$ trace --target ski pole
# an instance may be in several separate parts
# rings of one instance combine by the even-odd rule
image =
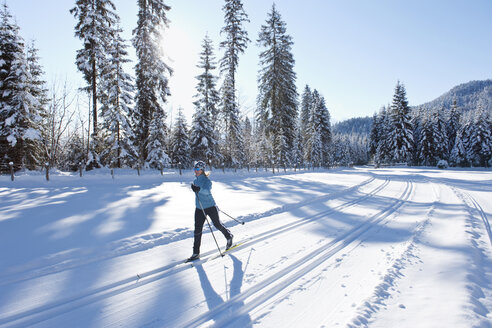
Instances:
[[[230,218],[237,222],[242,224],[243,226],[245,223],[245,222],[241,220],[235,218],[226,213],[217,207],[218,210]]]
[[[224,255],[221,251],[215,236],[213,232],[212,228],[207,218],[207,216],[203,208],[203,206],[198,195],[198,192],[195,192],[196,195],[201,209],[206,220],[213,237],[219,252],[222,258]]]

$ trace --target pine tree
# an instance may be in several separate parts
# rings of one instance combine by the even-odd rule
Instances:
[[[24,51],[24,43],[22,38],[19,34],[19,27],[15,24],[5,2],[0,13],[0,136],[0,162],[3,168],[8,168],[8,164],[11,160],[17,169],[25,167],[33,170],[38,162],[36,144],[40,138],[39,123],[41,119],[39,113],[40,103],[31,92],[35,90]]]
[[[243,121],[243,126],[242,126],[245,154],[245,162],[248,166],[248,168],[251,164],[255,163],[254,156],[254,148],[253,129],[249,118],[245,117]]]
[[[75,36],[82,40],[83,48],[77,51],[76,60],[77,67],[83,74],[88,86],[86,90],[92,94],[93,126],[94,135],[97,135],[98,129],[98,113],[97,109],[98,99],[100,95],[100,89],[97,84],[101,81],[99,73],[104,69],[106,63],[107,51],[108,46],[111,42],[113,27],[118,19],[118,17],[115,12],[115,6],[111,0],[76,0],[76,6],[69,11],[78,21],[75,27]]]
[[[326,166],[330,165],[330,147],[332,139],[330,121],[330,115],[326,107],[324,99],[315,88],[312,94],[312,101],[307,135],[308,138],[305,150],[306,150],[305,156],[306,160],[316,166]]]
[[[474,166],[480,166],[487,167],[492,154],[492,128],[490,111],[485,110],[483,106],[479,104],[479,107],[474,114],[475,114],[473,128],[470,137],[469,151],[471,152],[470,157]]]
[[[445,118],[444,117],[444,106],[440,110],[436,109],[433,113],[433,126],[434,130],[433,132],[435,147],[433,154],[434,159],[436,163],[440,160],[448,160],[448,145],[449,143],[447,135]]]
[[[472,143],[471,143],[474,126],[473,118],[470,111],[461,117],[459,130],[458,130],[454,146],[451,153],[451,161],[453,165],[462,166],[469,166],[473,165],[474,155],[472,151]]]
[[[389,163],[391,160],[391,139],[392,123],[390,114],[389,110],[390,106],[383,106],[379,114],[380,118],[380,136],[376,151],[375,157],[375,161],[378,165],[381,163]]]
[[[314,99],[315,101],[315,111],[319,117],[320,126],[316,127],[321,131],[321,137],[323,157],[322,163],[327,168],[330,164],[329,156],[330,152],[330,147],[332,139],[331,127],[330,118],[330,114],[326,106],[325,100],[323,96],[318,95],[318,99]]]
[[[165,121],[166,115],[161,103],[166,103],[166,97],[170,94],[168,86],[168,75],[172,75],[172,69],[163,61],[160,47],[163,28],[168,26],[168,20],[165,13],[171,8],[164,4],[164,0],[138,0],[139,9],[137,27],[133,30],[134,37],[133,42],[136,52],[138,62],[135,68],[136,72],[136,105],[130,116],[135,136],[134,144],[139,146],[138,152],[140,164],[154,160],[150,154],[160,152],[160,149],[152,148],[159,146],[151,139],[165,140]],[[163,129],[151,129],[152,124],[160,125]],[[161,121],[157,123],[151,122],[156,117]],[[150,133],[154,134],[152,138]]]
[[[224,55],[220,61],[220,66],[221,72],[225,74],[221,92],[221,108],[224,121],[226,138],[225,139],[225,159],[228,165],[238,165],[244,156],[242,152],[243,142],[241,136],[241,131],[239,115],[239,110],[235,95],[236,94],[235,77],[238,65],[239,54],[244,53],[249,41],[248,34],[243,24],[249,21],[248,17],[243,8],[241,0],[225,0],[225,4],[223,8],[225,15],[224,20],[225,26],[221,29],[221,33],[225,35],[225,40],[220,43],[220,48],[224,50]]]
[[[275,161],[282,165],[290,165],[292,161],[292,152],[294,148],[294,142],[296,135],[297,113],[297,104],[296,75],[293,69],[295,63],[292,53],[292,37],[286,34],[286,25],[273,4],[265,25],[262,25],[257,43],[266,49],[260,53],[259,91],[258,102],[258,118],[264,122],[266,135],[272,140]]]
[[[149,130],[149,136],[147,140],[147,158],[144,167],[148,167],[162,170],[170,161],[169,157],[166,152],[166,142],[167,128],[165,124],[165,116],[163,111],[159,110],[160,111],[155,111],[150,123]],[[189,153],[189,146],[187,150]]]
[[[309,121],[308,128],[308,138],[305,150],[304,158],[314,167],[320,167],[323,163],[323,149],[322,124],[322,119],[320,111],[320,96],[317,90],[315,89],[312,94],[312,101],[310,111]]]
[[[293,162],[296,167],[300,167],[304,165],[304,159],[303,148],[304,150],[303,138],[301,130],[297,124],[296,131],[296,136],[294,140],[293,150],[292,154],[292,158]]]
[[[191,165],[192,161],[190,155],[190,145],[189,134],[185,118],[182,112],[182,110],[180,107],[174,128],[172,132],[170,144],[171,152],[171,157],[172,163],[181,165],[181,167],[187,167]]]
[[[463,141],[464,126],[460,127],[462,128],[459,128],[456,134],[454,145],[451,151],[450,156],[450,161],[452,166],[459,166],[463,167],[467,165],[468,161],[467,160],[467,152],[465,148],[465,144]]]
[[[51,167],[55,163],[49,163],[48,158],[43,146],[48,134],[46,130],[47,128],[46,121],[48,118],[47,107],[49,102],[48,91],[46,87],[46,83],[43,79],[45,74],[43,69],[39,62],[38,50],[35,46],[34,40],[28,45],[27,50],[26,59],[30,76],[30,79],[28,83],[30,87],[29,93],[36,99],[38,103],[35,107],[31,108],[31,116],[32,128],[40,133],[40,137],[29,141],[33,147],[31,149],[35,154],[36,161],[40,164],[48,162]]]
[[[217,128],[217,121],[219,116],[218,109],[218,105],[220,101],[219,93],[216,89],[217,76],[214,75],[214,71],[217,67],[216,66],[212,41],[207,35],[204,39],[202,45],[203,50],[200,54],[200,61],[197,67],[203,70],[202,74],[196,77],[198,81],[197,88],[197,93],[194,98],[198,99],[194,103],[196,107],[206,111],[210,116],[213,131]]]
[[[381,121],[381,117],[376,113],[375,112],[372,119],[372,123],[370,135],[370,140],[369,153],[373,156],[375,156],[377,148],[381,138],[381,128],[382,130]]]
[[[391,144],[392,160],[396,162],[404,162],[408,164],[412,162],[412,152],[414,145],[413,134],[413,130],[411,122],[410,111],[406,97],[405,86],[398,81],[395,90],[391,107],[391,121],[392,129],[390,137],[391,139]]]
[[[350,144],[348,139],[345,135],[336,134],[333,139],[333,161],[335,165],[342,166],[347,166],[351,165],[352,161],[352,157],[350,149]]]
[[[212,129],[211,116],[207,111],[197,107],[193,117],[193,125],[192,125],[190,142],[191,150],[191,158],[194,160],[203,160],[209,163],[215,158],[215,151],[217,144],[213,128]]]
[[[222,88],[222,103],[224,111],[225,123],[225,139],[222,145],[222,152],[224,160],[228,166],[235,167],[241,164],[244,158],[242,133],[241,129],[239,108],[236,104],[230,101],[234,101],[234,95],[233,81],[230,75],[226,75],[223,87]]]
[[[302,148],[305,148],[309,139],[308,132],[310,116],[311,107],[313,102],[312,97],[312,93],[310,87],[306,85],[301,97],[301,108],[299,120],[299,126],[301,137],[301,144]]]
[[[434,153],[436,150],[436,141],[434,138],[434,124],[432,117],[430,113],[426,113],[421,117],[420,136],[418,154],[418,163],[422,165],[428,166],[432,166],[437,164],[434,157]]]
[[[112,167],[121,167],[122,164],[131,166],[135,159],[136,153],[132,143],[134,136],[128,118],[133,101],[132,96],[134,89],[131,76],[124,72],[123,65],[129,62],[127,48],[128,47],[120,35],[122,31],[118,26],[114,31],[114,37],[108,49],[108,55],[107,64],[103,72],[103,92],[101,114],[104,119],[103,126],[110,136],[107,141],[108,147],[100,156],[107,157],[106,162]]]
[[[219,100],[219,96],[216,87],[216,82],[217,78],[213,74],[213,70],[216,68],[214,60],[212,42],[207,35],[202,44],[203,50],[200,55],[200,62],[198,67],[203,69],[203,73],[196,77],[198,81],[197,88],[196,100],[194,103],[195,107],[195,111],[191,133],[191,157],[195,160],[206,160],[209,164],[213,160],[217,165],[219,161],[218,148],[218,142],[217,138],[218,134],[216,121],[218,116],[217,107]]]
[[[458,110],[457,103],[456,99],[454,99],[453,104],[449,113],[447,123],[446,122],[447,128],[447,133],[449,142],[448,146],[449,152],[453,149],[459,127],[461,115],[460,111]]]

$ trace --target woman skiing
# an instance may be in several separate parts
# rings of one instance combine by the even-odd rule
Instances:
[[[186,261],[192,261],[198,259],[200,256],[200,249],[203,226],[206,219],[205,215],[208,215],[211,219],[214,225],[224,236],[227,239],[226,250],[232,246],[233,236],[229,230],[223,226],[219,219],[218,211],[213,197],[211,191],[212,183],[205,172],[206,164],[202,161],[197,161],[194,166],[194,172],[196,177],[191,186],[192,189],[195,193],[195,200],[196,206],[194,218],[195,218],[194,243],[192,256]]]

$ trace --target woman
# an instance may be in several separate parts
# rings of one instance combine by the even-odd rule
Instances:
[[[222,232],[225,238],[227,239],[226,250],[232,246],[233,236],[229,230],[223,226],[219,219],[218,211],[213,197],[211,192],[212,183],[205,171],[206,164],[202,161],[197,161],[194,166],[194,171],[196,177],[191,186],[192,189],[195,193],[195,201],[196,205],[195,216],[195,225],[194,236],[193,255],[186,261],[192,261],[199,258],[202,233],[204,223],[206,218],[205,214],[209,216],[217,229]]]

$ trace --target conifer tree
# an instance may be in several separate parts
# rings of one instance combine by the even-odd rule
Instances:
[[[312,97],[312,93],[310,87],[306,85],[302,94],[301,99],[301,107],[299,123],[299,129],[300,129],[302,148],[306,147],[308,138],[308,131],[310,116],[311,107],[313,102]]]
[[[283,165],[290,165],[292,161],[292,153],[296,135],[297,113],[297,104],[296,75],[293,69],[295,63],[292,53],[292,39],[286,32],[286,25],[273,4],[265,25],[262,25],[257,43],[266,49],[260,53],[260,61],[258,107],[258,116],[264,123],[267,135],[273,142],[274,157],[276,162]]]
[[[191,158],[194,160],[203,160],[209,163],[215,158],[215,151],[217,144],[215,138],[214,130],[212,129],[211,116],[206,110],[196,107],[196,110],[193,116],[193,125],[192,125],[190,142],[191,150]]]
[[[469,141],[469,147],[470,157],[474,166],[488,167],[488,163],[491,158],[492,152],[492,128],[490,111],[485,110],[481,103],[475,113],[474,122]]]
[[[449,153],[453,149],[455,140],[456,140],[456,136],[459,129],[461,114],[458,108],[456,99],[454,99],[453,104],[451,108],[448,117],[447,124],[447,134],[449,142],[448,145]]]
[[[216,87],[216,83],[217,77],[213,75],[213,70],[216,68],[214,60],[212,42],[207,35],[202,44],[203,50],[200,55],[200,64],[197,66],[203,70],[202,74],[196,77],[198,81],[197,88],[196,101],[194,102],[195,108],[195,113],[193,116],[193,123],[191,133],[191,157],[195,160],[206,160],[209,164],[213,160],[217,165],[219,161],[218,148],[218,134],[216,121],[218,115],[217,110],[217,106],[219,102],[219,96]]]
[[[13,19],[5,2],[0,13],[0,162],[3,168],[8,168],[8,164],[11,160],[17,169],[24,167],[33,170],[38,162],[36,144],[40,138],[39,124],[41,120],[39,112],[40,103],[32,93],[34,89],[33,81],[29,69],[24,50],[24,42],[19,33],[19,28]]]
[[[170,144],[171,152],[171,157],[172,163],[177,164],[181,163],[181,167],[187,167],[191,165],[192,161],[190,154],[190,145],[189,134],[186,119],[183,114],[181,108],[179,108],[178,114],[171,136]]]
[[[419,132],[420,137],[418,151],[418,164],[428,166],[437,164],[434,157],[434,154],[436,150],[436,141],[434,137],[434,124],[432,117],[429,113],[425,113],[421,119],[420,134]]]
[[[100,156],[107,157],[106,162],[112,167],[121,167],[122,164],[131,166],[135,158],[136,153],[132,143],[134,136],[128,118],[133,101],[132,96],[134,89],[131,76],[124,71],[124,64],[129,62],[127,48],[128,47],[120,35],[122,31],[118,26],[114,30],[114,37],[108,48],[108,53],[107,64],[103,71],[103,85],[101,114],[104,119],[103,126],[109,135],[107,142],[108,146]]]
[[[104,68],[106,63],[107,51],[108,46],[111,42],[112,34],[112,28],[116,23],[118,17],[115,12],[115,6],[111,0],[76,0],[76,6],[69,11],[78,20],[75,29],[75,36],[82,40],[83,48],[77,51],[76,60],[77,67],[83,74],[88,85],[87,90],[92,95],[93,125],[93,129],[94,135],[97,135],[98,129],[98,98],[100,95],[100,88],[97,86],[100,81],[100,73]]]
[[[450,161],[452,166],[459,166],[463,167],[467,165],[468,161],[467,160],[467,152],[465,148],[465,143],[463,142],[464,126],[460,127],[462,128],[459,128],[456,134],[454,145],[451,151],[450,156]]]
[[[373,156],[375,156],[378,145],[380,141],[381,135],[381,128],[382,130],[381,121],[381,117],[376,113],[375,112],[372,119],[372,123],[370,135],[370,140],[369,153]]]
[[[147,158],[143,166],[162,170],[170,161],[169,157],[166,152],[167,147],[166,142],[167,128],[165,122],[164,112],[159,110],[160,111],[155,111],[153,116],[150,122],[149,129],[149,135],[147,141]],[[187,150],[189,153],[189,145]]]
[[[312,166],[316,167],[320,167],[323,163],[323,149],[322,124],[322,119],[320,109],[320,96],[317,90],[315,89],[312,94],[312,102],[310,111],[310,115],[308,129],[308,138],[305,150],[305,158],[307,162],[311,163]]]
[[[48,157],[44,149],[43,143],[46,139],[48,135],[46,121],[48,116],[47,107],[49,102],[48,93],[44,79],[44,71],[39,62],[38,50],[33,40],[27,47],[27,57],[26,57],[30,79],[28,83],[30,87],[29,93],[37,100],[38,104],[31,109],[32,124],[32,128],[40,132],[40,137],[29,141],[33,148],[30,150],[35,152],[35,157],[41,162],[40,164],[48,162]],[[54,163],[49,163],[50,167],[54,165]]]
[[[445,118],[444,117],[444,106],[440,109],[436,109],[433,113],[433,134],[435,146],[435,149],[433,153],[433,156],[436,163],[440,160],[448,160],[448,145],[449,143],[447,135]]]
[[[408,164],[412,162],[412,151],[414,146],[413,131],[411,120],[410,111],[406,97],[406,91],[404,85],[398,81],[395,90],[391,107],[391,121],[392,129],[390,137],[391,143],[392,160],[396,162],[404,162]]]
[[[248,166],[255,163],[253,153],[254,155],[254,148],[253,129],[249,118],[245,117],[243,121],[242,126],[245,154],[245,161]]]
[[[169,25],[166,13],[171,8],[164,4],[164,0],[137,0],[139,8],[137,26],[134,30],[133,44],[136,50],[137,60],[136,69],[136,105],[130,116],[135,136],[134,144],[138,146],[138,156],[141,164],[156,160],[152,157],[161,150],[154,148],[161,144],[153,142],[156,138],[162,141],[166,139],[165,133],[166,129],[165,124],[166,115],[163,106],[169,94],[168,81],[168,76],[172,74],[172,70],[162,59],[161,42],[163,29]],[[152,122],[153,119],[159,119],[157,123]],[[157,125],[163,128],[157,129]]]
[[[243,146],[243,141],[241,137],[240,115],[238,105],[236,99],[236,83],[235,76],[238,66],[239,54],[244,53],[249,41],[248,34],[243,24],[249,21],[248,17],[244,10],[241,0],[225,0],[225,4],[223,8],[225,14],[224,19],[225,26],[221,30],[221,34],[225,34],[225,40],[220,43],[220,48],[224,50],[224,55],[220,61],[220,67],[221,71],[224,75],[224,80],[221,89],[221,109],[224,121],[225,139],[224,149],[225,153],[225,159],[228,165],[238,165],[244,156],[242,152]]]
[[[391,160],[391,141],[390,137],[392,129],[390,111],[390,105],[386,106],[383,106],[379,114],[380,118],[380,136],[376,151],[375,157],[375,161],[377,164],[382,163],[389,163]]]

